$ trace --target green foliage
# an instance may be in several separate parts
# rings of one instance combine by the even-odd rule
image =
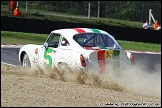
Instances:
[[[139,42],[129,41],[125,41],[117,40],[121,45],[121,46],[124,50],[128,50],[129,48],[129,50],[140,51],[144,51],[157,52],[161,52],[161,44],[157,44],[147,43]]]
[[[40,34],[30,33],[16,32],[5,31],[1,31],[1,44],[29,44],[27,43],[34,44],[42,44],[44,43],[46,38],[47,38],[48,34]]]
[[[63,13],[54,11],[41,10],[37,9],[30,9],[28,10],[28,14],[26,14],[26,8],[20,8],[20,11],[22,11],[22,15],[20,17],[28,18],[33,19],[51,20],[54,21],[61,21],[75,23],[79,23],[94,24],[98,25],[115,26],[119,26],[135,28],[142,28],[143,23],[139,22],[123,20],[109,18],[105,18],[101,17],[99,22],[97,19],[97,17],[92,17],[89,19],[87,19],[87,16],[83,16],[74,14]],[[13,18],[13,11],[9,11],[7,5],[1,5],[1,16],[12,16]]]
[[[140,21],[145,22],[146,18],[147,20],[148,18],[149,9],[152,9],[153,14],[156,19],[161,19],[161,1],[100,1],[100,17],[111,18],[127,20],[132,21]],[[88,5],[90,2],[91,6],[91,15],[92,17],[96,17],[98,13],[98,1],[28,1],[28,8],[31,9],[36,9],[50,11],[60,12],[72,14],[81,15],[87,16],[88,12]],[[26,1],[19,1],[19,4],[20,8],[24,7],[24,9],[26,5]],[[8,5],[9,3],[9,1],[1,1],[1,5]]]

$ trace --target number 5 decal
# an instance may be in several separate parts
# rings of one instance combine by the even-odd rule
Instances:
[[[52,60],[51,56],[50,56],[52,52],[52,48],[49,48],[45,50],[44,53],[44,58],[50,62],[46,65],[50,67],[52,66]]]

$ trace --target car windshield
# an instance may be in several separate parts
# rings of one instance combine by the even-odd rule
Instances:
[[[113,38],[105,34],[97,33],[84,33],[80,34],[77,34],[73,36],[73,38],[80,46],[85,47],[113,47],[113,48],[115,47],[117,49],[121,49],[119,45],[115,41]]]

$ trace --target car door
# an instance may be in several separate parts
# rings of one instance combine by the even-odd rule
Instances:
[[[53,67],[55,52],[56,54],[57,49],[60,44],[60,36],[62,35],[55,33],[50,33],[50,34],[46,41],[45,42],[44,47],[42,47],[40,63],[43,63],[41,65],[49,67]]]

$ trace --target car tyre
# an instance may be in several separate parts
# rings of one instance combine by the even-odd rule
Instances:
[[[28,56],[26,52],[23,57],[22,64],[22,66],[27,68],[31,67],[30,61]]]

